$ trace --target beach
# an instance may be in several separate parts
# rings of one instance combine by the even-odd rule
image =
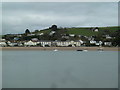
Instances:
[[[95,51],[99,50],[108,51],[119,51],[118,47],[0,47],[0,50],[82,50]]]

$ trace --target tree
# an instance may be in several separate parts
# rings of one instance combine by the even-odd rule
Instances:
[[[106,29],[104,29],[103,34],[103,35],[107,35],[111,34],[110,30]]]
[[[35,33],[38,33],[39,31],[40,30],[35,30]]]
[[[57,25],[52,25],[51,29],[53,30],[51,31],[56,31],[57,29]]]
[[[100,34],[99,32],[96,36],[95,40],[98,41],[102,41],[103,39],[101,32]]]
[[[118,46],[116,45],[120,46],[120,29],[118,28],[117,32],[116,30],[116,35],[114,36],[116,36],[114,40],[113,41],[115,46]]]
[[[25,33],[26,35],[29,34],[30,34],[30,33],[29,29],[26,29]]]

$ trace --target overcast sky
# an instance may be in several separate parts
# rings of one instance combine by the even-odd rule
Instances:
[[[73,2],[55,2],[57,3],[51,2],[52,3],[44,2],[46,3],[38,2],[16,2],[3,2],[2,7],[2,28],[3,34],[14,33],[23,33],[27,27],[30,31],[33,31],[37,29],[42,29],[47,28],[54,24],[55,24],[59,27],[80,27],[93,26],[117,26],[118,24],[118,3],[116,2]]]

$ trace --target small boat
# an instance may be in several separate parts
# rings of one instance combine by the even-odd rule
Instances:
[[[103,50],[98,50],[98,52],[103,52]]]
[[[55,51],[59,51],[56,49],[52,50]]]
[[[87,52],[89,50],[83,50],[80,49],[76,51],[82,51]]]
[[[82,51],[87,52],[89,50],[84,50]]]
[[[80,49],[79,49],[76,51],[84,51]]]
[[[103,51],[103,49],[101,45],[97,50],[99,51]]]
[[[103,51],[103,48],[98,48],[100,49],[96,49],[99,51]]]

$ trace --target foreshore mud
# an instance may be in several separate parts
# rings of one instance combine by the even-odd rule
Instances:
[[[119,47],[0,47],[0,50],[82,50],[95,51],[99,50],[108,51],[120,51],[120,49],[117,48]]]

